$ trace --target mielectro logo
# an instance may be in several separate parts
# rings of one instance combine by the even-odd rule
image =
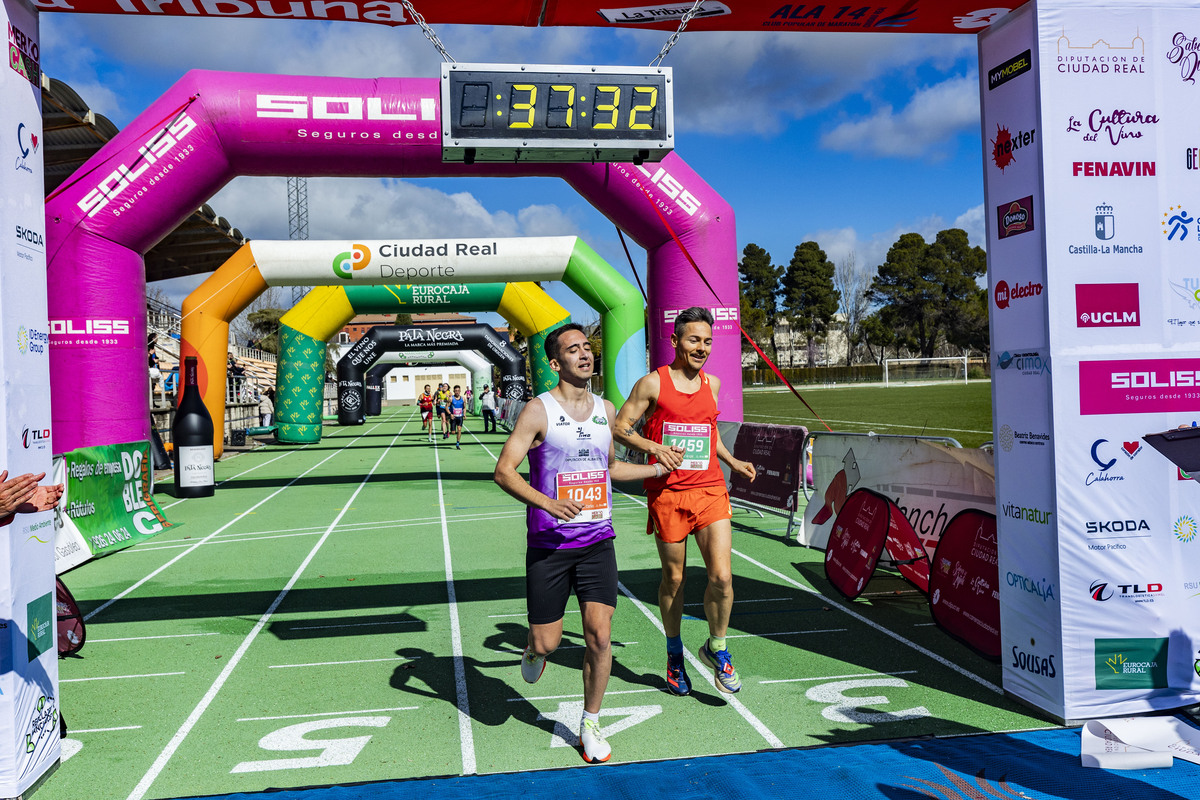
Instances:
[[[338,254],[332,262],[333,271],[336,276],[343,279],[352,279],[354,272],[364,269],[371,263],[371,251],[366,245],[354,243],[350,251]]]

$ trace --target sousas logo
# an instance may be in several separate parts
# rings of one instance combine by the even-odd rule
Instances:
[[[134,160],[134,169],[122,163],[76,204],[89,218],[94,216],[112,201],[118,198],[136,180],[160,160],[169,154],[175,146],[197,127],[197,123],[184,112],[171,122],[165,130],[158,131],[138,149],[139,156]]]

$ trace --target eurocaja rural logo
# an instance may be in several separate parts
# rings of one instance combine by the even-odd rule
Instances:
[[[369,265],[371,261],[371,250],[365,245],[354,243],[349,251],[338,254],[333,260],[332,265],[333,272],[337,277],[348,280],[353,278],[355,272],[360,271]]]

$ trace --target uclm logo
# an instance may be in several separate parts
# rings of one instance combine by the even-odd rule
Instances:
[[[1114,284],[1075,284],[1077,328],[1110,327],[1140,327],[1140,318],[1139,285],[1135,283],[1118,283]]]

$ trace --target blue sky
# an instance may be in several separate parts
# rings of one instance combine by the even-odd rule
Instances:
[[[751,241],[770,251],[776,264],[787,264],[797,244],[815,239],[836,262],[853,253],[858,265],[873,273],[898,235],[913,230],[929,238],[946,227],[964,227],[974,244],[983,244],[982,169],[975,35],[685,32],[664,63],[676,70],[676,151],[736,209],[739,249]],[[70,84],[92,108],[123,128],[188,69],[364,77],[433,77],[439,73],[441,57],[416,28],[311,21],[174,19],[45,13],[41,16],[42,70]],[[312,239],[391,235],[401,219],[413,236],[580,235],[625,275],[631,275],[613,225],[559,180],[529,179],[309,180],[309,232]],[[668,34],[643,30],[439,26],[436,32],[457,61],[646,65],[657,55]],[[249,238],[280,239],[289,236],[284,178],[237,178],[209,202]],[[547,287],[578,320],[595,316],[563,287]],[[199,280],[182,279],[161,284],[177,303]],[[630,245],[639,272],[644,272],[644,254]]]

